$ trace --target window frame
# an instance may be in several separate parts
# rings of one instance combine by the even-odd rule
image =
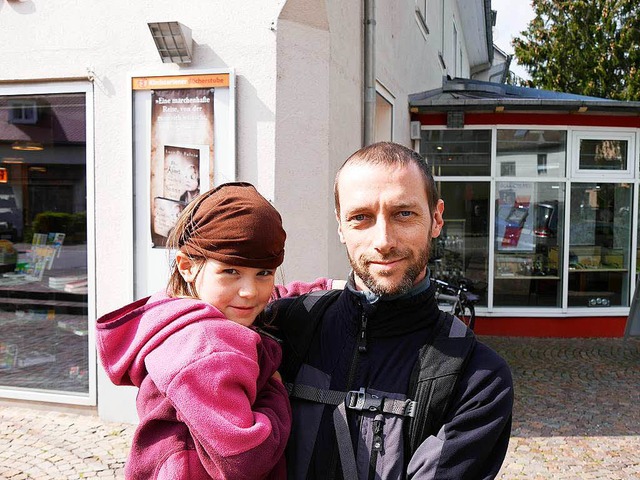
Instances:
[[[0,398],[32,401],[49,402],[72,405],[93,406],[97,405],[97,365],[95,333],[95,329],[90,327],[96,323],[96,286],[95,223],[95,190],[94,117],[94,84],[85,79],[74,81],[57,81],[14,84],[0,84],[0,95],[4,97],[32,95],[48,95],[80,93],[85,95],[85,116],[86,142],[85,147],[87,226],[87,277],[88,281],[87,304],[87,320],[89,328],[87,333],[88,393],[75,392],[73,393],[50,390],[43,391],[0,385]]]
[[[596,178],[610,180],[620,179],[627,182],[636,170],[636,135],[635,131],[618,128],[615,129],[581,130],[570,130],[571,138],[571,150],[568,156],[571,166],[571,176],[575,179],[591,179]],[[614,170],[604,170],[585,168],[580,168],[580,145],[582,140],[619,140],[627,142],[626,165],[626,169]]]

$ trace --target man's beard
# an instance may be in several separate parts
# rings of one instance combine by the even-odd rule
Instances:
[[[379,296],[386,295],[397,295],[406,293],[412,289],[417,278],[425,269],[429,258],[429,241],[424,248],[418,251],[417,258],[414,256],[412,251],[395,250],[392,254],[375,256],[375,258],[365,255],[361,255],[356,262],[347,252],[350,264],[355,274],[371,292]],[[370,270],[370,263],[373,261],[392,261],[395,259],[406,258],[410,256],[411,260],[404,272],[400,281],[395,284],[386,284],[379,281],[386,276],[385,273],[372,274]]]

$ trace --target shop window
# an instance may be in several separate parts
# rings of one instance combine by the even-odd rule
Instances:
[[[571,187],[569,256],[569,281],[568,306],[591,307],[629,306],[629,275],[631,208],[633,189],[629,183],[574,183]]]
[[[451,129],[447,130],[422,130],[421,151],[431,167],[434,176],[489,176],[491,172],[491,130],[474,130]]]
[[[445,203],[445,222],[441,235],[433,240],[429,266],[432,277],[454,283],[463,278],[468,279],[473,291],[480,296],[480,305],[487,306],[487,291],[489,239],[489,208],[490,182],[438,182],[438,190]]]
[[[498,182],[495,217],[494,306],[505,306],[522,307],[535,306],[560,307],[562,303],[562,246],[564,185],[558,183],[536,182]]]
[[[95,383],[95,369],[89,357],[88,339],[89,285],[87,250],[87,130],[86,121],[87,89],[75,85],[67,87],[57,86],[69,93],[38,93],[23,95],[0,95],[0,167],[3,173],[0,189],[0,386],[14,397],[35,400],[56,398],[61,395],[58,401],[90,404],[91,383]]]
[[[531,130],[527,129],[507,130],[499,129],[497,133],[497,162],[501,176],[536,177],[540,176],[560,178],[565,176],[566,155],[566,131],[560,130]],[[504,168],[503,165],[517,164],[517,169]]]
[[[592,175],[618,176],[622,174],[631,174],[632,170],[630,154],[633,146],[633,133],[608,133],[604,135],[596,135],[591,132],[574,132],[574,175],[581,177]]]

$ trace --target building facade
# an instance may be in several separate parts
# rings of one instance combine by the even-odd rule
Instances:
[[[58,2],[0,2],[0,38],[4,47],[0,76],[0,268],[0,398],[96,407],[104,419],[135,421],[135,389],[111,386],[96,360],[94,326],[96,317],[162,287],[168,275],[170,256],[163,243],[176,215],[194,194],[229,180],[251,181],[281,211],[289,238],[282,279],[344,278],[349,267],[336,232],[332,195],[333,177],[340,164],[366,141],[387,140],[413,145],[408,98],[411,93],[439,87],[443,77],[487,76],[493,58],[490,1],[421,1],[370,1],[296,0],[230,2],[195,0],[186,5],[165,0],[107,4],[65,0]]]
[[[432,274],[441,277],[467,277],[473,280],[481,297],[476,330],[480,333],[502,335],[590,337],[623,336],[638,272],[638,191],[640,175],[638,156],[640,102],[621,102],[456,78],[435,89],[410,96],[412,118],[421,125],[420,149],[431,166],[446,204],[444,232],[436,243],[432,261]]]

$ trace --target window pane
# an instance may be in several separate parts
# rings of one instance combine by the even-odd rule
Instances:
[[[481,296],[479,305],[487,305],[486,294],[488,274],[489,231],[488,214],[490,187],[489,182],[442,182],[437,186],[445,204],[445,223],[440,236],[433,241],[430,265],[432,277],[455,283],[462,277],[472,280],[473,292]]]
[[[579,168],[590,170],[627,170],[627,150],[628,148],[626,140],[602,140],[580,139],[580,149]]]
[[[427,130],[422,132],[421,151],[431,167],[434,176],[489,176],[491,171],[491,130]]]
[[[501,176],[524,177],[543,177],[556,178],[565,176],[566,154],[566,132],[555,130],[497,130],[497,154],[498,170]]]
[[[562,244],[564,197],[564,184],[541,182],[497,182],[497,188],[495,238],[495,257],[494,306],[548,306],[559,307],[562,303]]]
[[[631,237],[631,221],[630,210],[633,190],[630,184],[578,183],[571,186],[571,204],[569,262],[569,306],[597,307],[618,306],[628,306],[629,274],[629,252]]]
[[[86,194],[86,154],[85,95],[81,93],[0,97],[0,281],[0,386],[54,391],[89,393],[88,368]]]

